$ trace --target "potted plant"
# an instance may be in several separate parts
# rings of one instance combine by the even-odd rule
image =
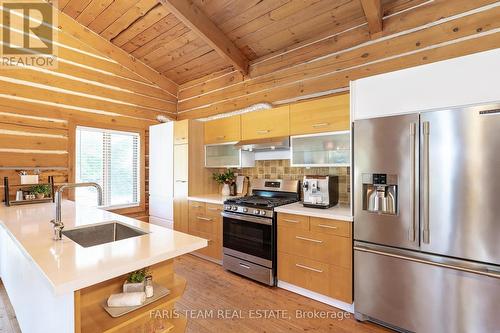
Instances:
[[[123,291],[124,293],[133,292],[144,292],[145,284],[145,280],[148,275],[150,275],[149,273],[149,269],[150,268],[146,267],[139,270],[131,272],[128,277],[123,286]]]
[[[49,185],[45,184],[41,185],[36,185],[31,188],[30,193],[31,194],[35,195],[36,199],[42,199],[46,196],[50,196],[51,192],[51,188]]]
[[[224,196],[229,196],[231,191],[230,190],[230,185],[235,181],[236,177],[234,173],[231,169],[229,169],[225,172],[221,173],[213,173],[213,179],[218,183],[223,185],[221,194]]]

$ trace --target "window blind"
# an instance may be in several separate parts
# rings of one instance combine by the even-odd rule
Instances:
[[[97,182],[103,189],[103,197],[104,205],[108,207],[138,205],[140,200],[140,137],[138,133],[116,131],[84,127],[77,127],[76,134],[76,182]],[[76,201],[94,206],[96,202],[96,191],[92,188],[77,188],[76,193]]]

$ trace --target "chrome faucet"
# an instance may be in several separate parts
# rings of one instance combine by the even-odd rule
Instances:
[[[98,206],[103,206],[103,194],[101,186],[99,184],[92,182],[88,182],[84,183],[67,183],[60,186],[55,193],[55,198],[56,210],[55,219],[50,221],[54,226],[54,231],[53,240],[62,240],[62,231],[64,227],[61,216],[62,194],[65,189],[75,188],[82,187],[93,187],[97,189],[98,195],[97,199],[98,201]]]

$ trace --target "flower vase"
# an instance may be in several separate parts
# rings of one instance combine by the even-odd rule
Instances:
[[[229,196],[230,194],[230,188],[229,184],[225,183],[224,182],[222,189],[222,193],[221,191],[222,196]]]

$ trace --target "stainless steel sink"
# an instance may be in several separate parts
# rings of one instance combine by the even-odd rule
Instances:
[[[131,227],[116,221],[108,222],[70,229],[62,231],[62,234],[83,247],[89,247],[103,244],[130,238],[144,235],[148,233],[137,228]]]

